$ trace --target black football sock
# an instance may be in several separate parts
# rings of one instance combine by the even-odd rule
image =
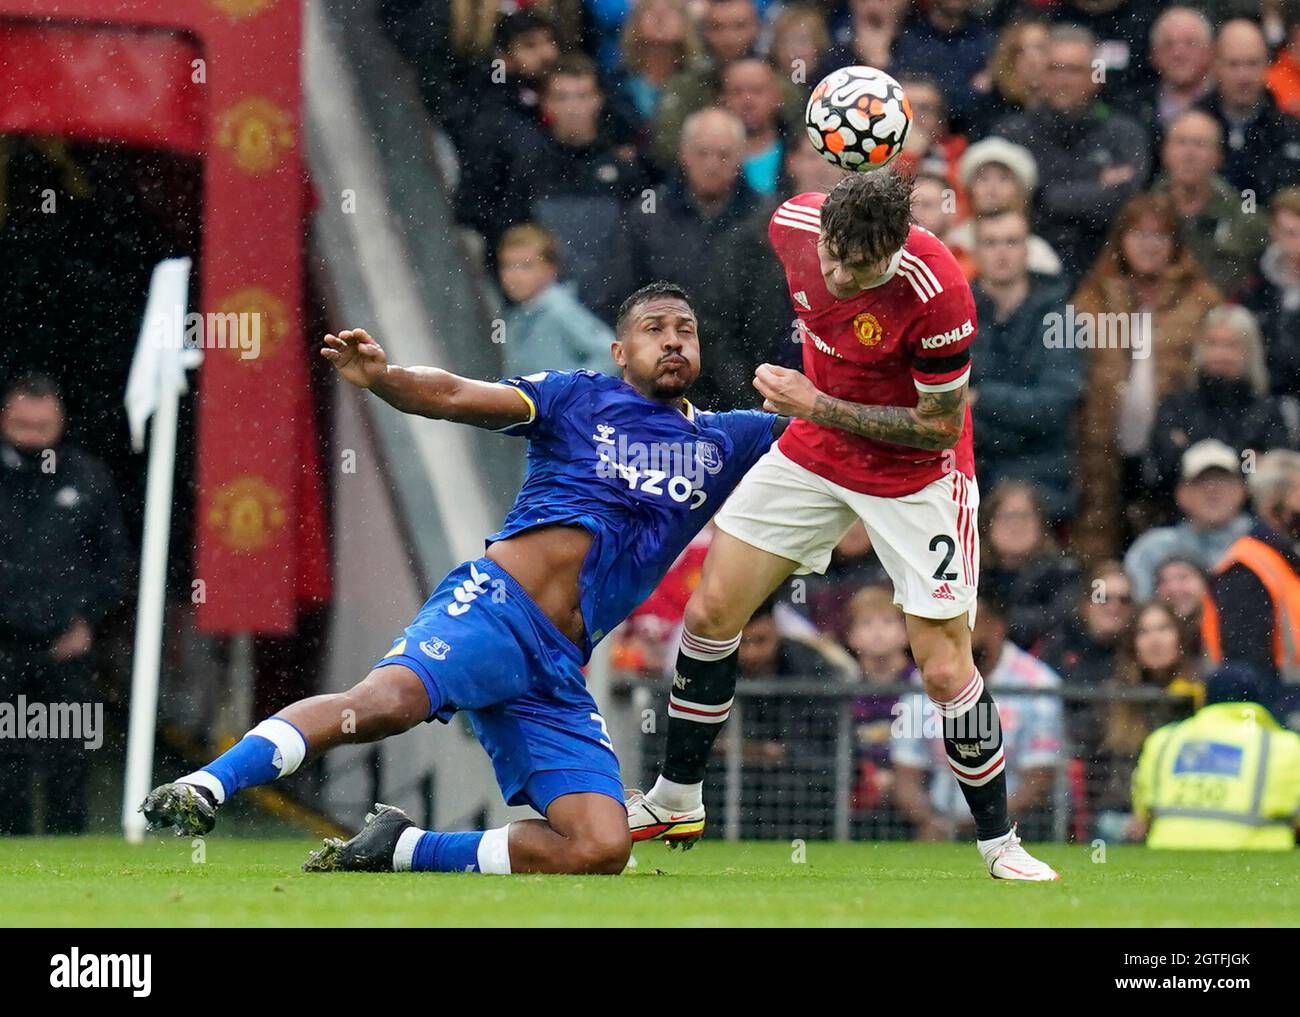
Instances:
[[[661,772],[664,778],[679,784],[697,784],[702,782],[712,747],[730,711],[734,696],[738,666],[739,633],[730,639],[714,640],[699,637],[683,629],[669,703],[666,756]]]
[[[1011,828],[1008,812],[1002,730],[996,706],[978,670],[959,694],[947,702],[933,701],[943,720],[944,742],[949,764],[958,781],[974,820],[977,840],[988,840],[1004,836]]]

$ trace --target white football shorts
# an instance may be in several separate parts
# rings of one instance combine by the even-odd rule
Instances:
[[[715,517],[718,528],[743,542],[798,563],[796,574],[824,573],[835,548],[855,521],[862,520],[876,553],[894,585],[894,601],[906,614],[941,620],[966,614],[974,625],[979,557],[978,516],[979,495],[976,482],[955,471],[906,496],[891,497],[872,496],[838,485],[789,460],[775,444],[747,474]]]

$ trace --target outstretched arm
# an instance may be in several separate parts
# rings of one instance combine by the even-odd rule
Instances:
[[[941,450],[954,447],[959,440],[964,422],[967,394],[966,386],[942,392],[920,392],[916,407],[865,405],[822,394],[802,372],[763,363],[757,370],[753,384],[764,398],[764,409],[784,415],[793,416],[874,439],[926,450]]]
[[[365,330],[355,329],[325,336],[321,353],[349,383],[370,391],[401,412],[437,419],[443,419],[490,429],[498,429],[529,420],[531,408],[519,391],[507,385],[467,379],[437,368],[420,367],[404,368],[389,364],[382,348]]]

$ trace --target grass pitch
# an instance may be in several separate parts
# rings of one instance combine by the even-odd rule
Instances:
[[[0,924],[8,926],[717,926],[1292,926],[1300,923],[1300,868],[1295,854],[1157,853],[1138,847],[1110,847],[1101,863],[1086,846],[1047,845],[1037,852],[1062,872],[1062,883],[1016,884],[989,880],[972,845],[807,842],[802,863],[791,844],[706,841],[689,853],[671,852],[658,842],[637,848],[637,869],[621,877],[488,877],[472,874],[302,874],[298,867],[317,841],[213,838],[201,845],[207,859],[197,863],[191,841],[168,838],[133,847],[110,837],[0,840]]]

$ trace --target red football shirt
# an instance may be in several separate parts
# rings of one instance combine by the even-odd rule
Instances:
[[[969,377],[969,347],[977,331],[973,294],[956,259],[936,236],[914,225],[902,250],[897,253],[882,281],[843,301],[827,291],[817,253],[823,193],[804,193],[782,203],[770,220],[768,235],[785,272],[803,346],[803,371],[820,391],[837,398],[862,404],[915,407],[919,391],[943,391],[961,386]],[[970,478],[974,473],[971,415],[968,408],[959,443],[950,451],[928,451],[876,440],[802,420],[793,420],[779,440],[779,448],[789,459],[846,488],[876,496],[895,497],[913,493],[955,469]]]

